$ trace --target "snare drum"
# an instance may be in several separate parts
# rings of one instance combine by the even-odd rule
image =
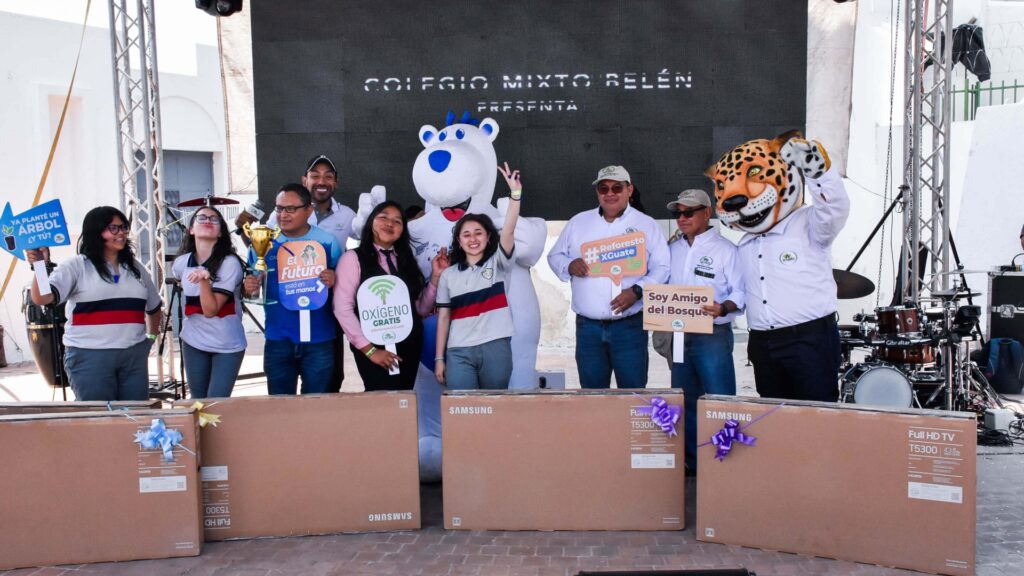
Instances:
[[[854,366],[843,376],[844,399],[859,404],[901,408],[911,408],[913,397],[913,390],[909,379],[903,372],[889,365],[880,363],[862,363]]]
[[[916,307],[900,306],[876,308],[878,331],[881,334],[889,336],[895,336],[903,334],[916,333],[920,332],[920,320],[919,311]]]

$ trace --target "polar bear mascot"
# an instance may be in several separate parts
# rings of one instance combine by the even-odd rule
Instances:
[[[486,214],[500,230],[509,198],[501,198],[495,207],[492,202],[497,175],[497,157],[493,143],[498,136],[499,126],[493,118],[473,119],[467,111],[457,121],[454,112],[448,112],[444,128],[425,125],[419,129],[419,140],[424,147],[414,163],[412,176],[416,190],[425,202],[425,215],[409,223],[410,237],[416,257],[425,276],[430,274],[431,259],[443,248],[449,247],[456,222],[466,213]],[[530,389],[536,386],[535,367],[540,331],[540,310],[529,269],[541,258],[547,236],[546,223],[542,218],[521,218],[516,225],[514,263],[507,290],[515,331],[511,341],[513,364],[510,389]],[[442,389],[433,374],[435,322],[425,322],[425,355],[429,367],[420,366],[416,387],[420,416],[420,448],[421,476],[426,480],[440,477],[440,396]],[[385,199],[384,187],[376,185],[370,193],[360,194],[359,207],[353,226],[357,231],[361,229],[373,207]]]

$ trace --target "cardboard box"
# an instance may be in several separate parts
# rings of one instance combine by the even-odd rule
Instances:
[[[682,407],[683,395],[676,393],[610,391],[536,392],[449,392],[442,398],[443,486],[444,525],[446,529],[501,530],[680,530],[684,528],[684,471],[682,423],[677,424],[678,436],[671,437],[637,409],[651,405],[649,399],[659,395],[670,404]]]
[[[114,401],[110,402],[100,401],[35,402],[0,402],[0,415],[26,414],[64,413],[71,412],[121,410],[146,410],[159,409],[163,406],[158,398],[145,401]]]
[[[0,450],[4,463],[0,483],[0,569],[199,555],[202,543],[197,460],[196,452],[198,432],[194,414],[183,410],[148,411],[0,416]],[[173,463],[164,462],[161,450],[144,450],[135,441],[136,433],[148,430],[154,417],[163,420],[167,428],[179,431],[183,437],[180,446],[173,449]]]
[[[318,395],[246,397],[204,400],[203,412],[219,415],[219,425],[202,427],[202,472],[205,535],[207,540],[417,529],[421,527],[416,397],[412,392],[366,392]]]
[[[975,414],[924,410],[894,410],[843,404],[769,400],[707,395],[698,402],[698,468],[696,534],[699,540],[806,554],[951,575],[973,575],[975,559],[976,423]],[[735,444],[721,462],[715,459],[716,447],[701,444],[723,428],[726,419],[737,419],[744,433],[756,437],[756,446]]]

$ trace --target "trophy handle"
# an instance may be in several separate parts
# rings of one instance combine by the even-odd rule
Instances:
[[[281,233],[281,229],[277,226],[275,226],[271,234],[271,240],[275,240],[279,237]]]
[[[250,222],[246,222],[242,224],[242,229],[246,236],[247,237],[249,236],[250,232]]]

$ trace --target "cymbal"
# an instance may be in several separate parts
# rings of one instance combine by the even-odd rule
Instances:
[[[840,299],[851,299],[863,297],[873,293],[875,286],[868,278],[852,272],[837,269],[833,269],[833,276],[837,285],[837,297]]]
[[[938,276],[949,275],[966,274],[981,274],[988,273],[990,270],[977,270],[957,269],[942,272],[938,272],[933,275]]]
[[[204,197],[187,200],[178,203],[177,208],[186,208],[203,206],[230,205],[238,204],[240,203],[236,200],[224,197],[220,197],[209,195]]]
[[[934,298],[949,299],[954,299],[971,298],[980,296],[981,294],[977,292],[969,292],[961,290],[960,291],[954,290],[949,290],[947,291],[935,291],[930,293],[930,296]]]

